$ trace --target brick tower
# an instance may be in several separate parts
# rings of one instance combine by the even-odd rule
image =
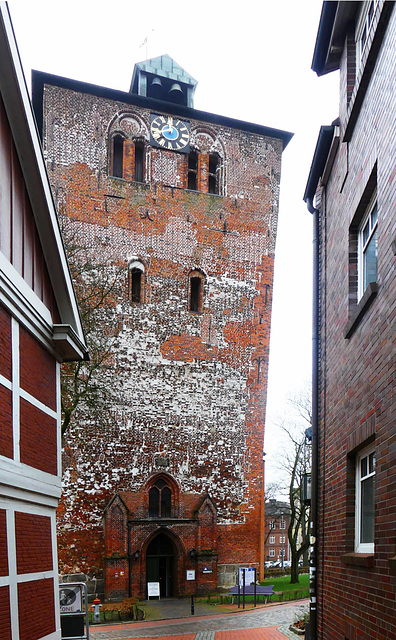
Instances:
[[[129,94],[36,72],[33,78],[33,97],[50,179],[67,239],[77,238],[85,266],[99,260],[108,275],[117,279],[97,326],[98,339],[110,331],[113,348],[96,382],[98,392],[95,404],[82,399],[75,412],[65,442],[63,500],[59,514],[60,563],[63,571],[80,571],[105,577],[106,598],[147,594],[147,582],[159,582],[162,596],[199,593],[235,583],[237,566],[252,566],[264,573],[263,447],[274,259],[282,150],[291,138],[289,133],[197,110],[192,106],[196,82],[167,55],[136,64]],[[82,266],[79,285],[88,277]]]

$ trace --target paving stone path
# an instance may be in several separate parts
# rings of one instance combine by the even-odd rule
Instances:
[[[184,617],[185,618],[151,620],[146,622],[103,625],[90,628],[90,640],[132,640],[136,638],[171,640],[283,640],[287,638],[298,640],[298,636],[289,631],[289,625],[302,616],[308,609],[308,601],[300,601],[291,603],[261,606],[246,612]],[[169,611],[173,605],[169,603]]]

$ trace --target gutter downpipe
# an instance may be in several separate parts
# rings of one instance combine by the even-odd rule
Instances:
[[[319,209],[315,208],[311,198],[307,198],[306,202],[308,210],[313,216],[313,291],[312,344],[312,458],[311,481],[311,540],[309,565],[310,569],[310,614],[309,633],[304,637],[308,640],[317,640],[317,571],[318,551],[317,547],[318,519],[318,463],[319,455],[318,436],[319,414]]]

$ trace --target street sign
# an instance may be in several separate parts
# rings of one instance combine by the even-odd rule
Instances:
[[[72,586],[65,586],[64,584],[60,586],[60,613],[73,613],[82,612],[82,588],[80,585]]]
[[[72,583],[63,583],[59,584],[59,600],[61,628],[61,636],[62,640],[89,640],[89,623],[88,602],[87,585],[82,582],[76,582]]]

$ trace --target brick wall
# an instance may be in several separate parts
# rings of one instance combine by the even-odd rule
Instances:
[[[1,586],[0,589],[0,637],[4,640],[12,640],[11,635],[11,624],[10,609],[9,590],[9,586]]]
[[[21,398],[20,407],[20,454],[21,462],[28,465],[54,475],[57,475],[57,425],[56,420],[25,400]]]
[[[0,373],[9,380],[11,379],[11,361],[12,353],[10,348],[11,342],[11,317],[1,304],[0,307]]]
[[[15,517],[16,550],[17,560],[17,574],[32,573],[43,571],[51,571],[53,567],[51,526],[51,522],[49,517],[26,513],[16,512]]]
[[[6,517],[6,512],[3,508],[0,511],[0,576],[8,576],[8,557],[7,540]]]
[[[56,364],[52,355],[36,340],[26,331],[21,328],[20,333],[20,383],[22,388],[33,396],[42,403],[54,410],[56,409]]]
[[[218,563],[259,563],[262,524],[263,466],[262,458],[273,275],[282,145],[280,140],[191,119],[191,146],[199,151],[198,191],[187,190],[188,157],[180,154],[149,147],[150,110],[47,84],[44,89],[44,145],[50,178],[66,236],[78,237],[83,244],[87,262],[101,256],[106,263],[126,270],[101,318],[104,327],[120,326],[114,341],[110,367],[95,382],[105,389],[106,399],[94,419],[90,408],[81,403],[67,438],[64,461],[63,499],[59,512],[60,563],[64,571],[82,570],[97,575],[103,568],[104,547],[101,543],[103,510],[116,492],[132,492],[129,518],[147,518],[146,481],[162,470],[174,481],[180,493],[179,516],[193,517],[193,508],[205,494],[210,494],[217,512],[217,526],[210,535]],[[144,302],[132,305],[128,297],[128,262],[133,259],[144,265]],[[116,131],[124,134],[124,179],[109,177],[111,137]],[[198,270],[203,277],[202,308],[200,313],[189,312],[189,274]],[[220,195],[207,194],[209,153],[216,152],[221,159]],[[134,139],[144,140],[144,183],[133,182],[133,143]],[[178,533],[178,554],[196,546],[197,524]],[[142,528],[146,536],[154,530]],[[181,574],[184,560],[177,567]]]
[[[19,630],[19,640],[37,640],[55,631],[56,627],[55,623],[54,590],[53,579],[47,579],[43,580],[35,580],[18,584],[18,608]]]
[[[392,10],[391,17],[350,143],[341,143],[329,181],[323,194],[321,283],[322,287],[321,364],[320,501],[318,596],[319,616],[319,638],[326,640],[394,640],[396,636],[394,608],[396,589],[394,558],[396,554],[396,498],[396,407],[394,391],[395,360],[394,343],[396,289],[394,276],[395,258],[391,245],[396,233],[395,203],[396,199],[395,160],[396,155],[395,132],[394,53],[396,46],[396,12]],[[378,293],[347,339],[343,331],[356,309],[356,291],[350,291],[349,264],[350,228],[363,197],[370,177],[376,169],[377,179],[378,227]],[[356,453],[369,443],[375,445],[377,461],[375,480],[375,552],[369,559],[354,553],[355,521],[355,473]],[[346,128],[346,84],[341,87],[341,130]],[[341,79],[346,82],[348,69],[341,67]],[[346,56],[342,57],[342,66],[347,64]]]

